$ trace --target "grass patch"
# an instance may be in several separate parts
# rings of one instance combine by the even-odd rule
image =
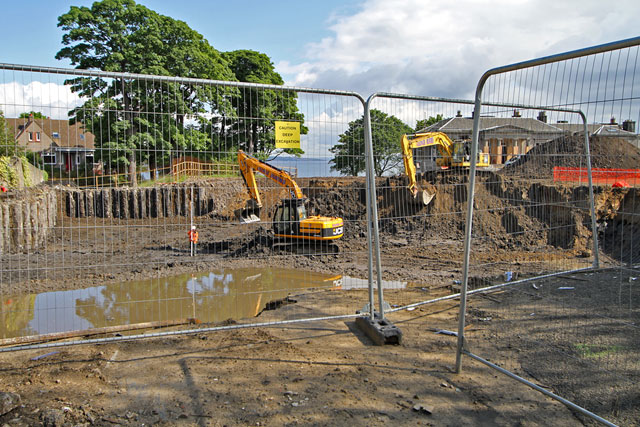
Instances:
[[[606,356],[620,352],[623,348],[621,346],[613,345],[606,345],[584,344],[573,344],[578,353],[583,357],[590,359],[594,359],[606,357]]]
[[[139,181],[138,184],[139,187],[151,187],[155,185],[160,184],[180,183],[186,181],[187,177],[185,176],[181,176],[177,178],[172,175],[166,175],[166,176],[153,180]]]
[[[209,178],[230,178],[239,176],[237,172],[233,173],[231,172],[229,173],[222,173],[211,175],[200,175],[196,177],[184,175],[178,176],[177,180],[173,175],[167,175],[163,177],[153,180],[148,180],[139,182],[139,187],[151,187],[160,184],[182,183],[189,179],[194,178],[199,180],[203,180]]]

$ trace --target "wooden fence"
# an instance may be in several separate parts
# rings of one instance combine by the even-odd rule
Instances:
[[[196,161],[182,161],[172,165],[172,174],[176,180],[181,177],[208,176],[224,176],[239,175],[240,172],[238,164],[234,163],[208,163]]]

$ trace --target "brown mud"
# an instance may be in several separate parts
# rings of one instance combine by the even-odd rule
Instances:
[[[0,354],[0,390],[22,395],[22,405],[0,417],[0,422],[14,425],[252,425],[579,425],[586,421],[559,404],[465,358],[466,369],[459,375],[451,373],[455,358],[455,337],[433,333],[438,330],[456,328],[457,303],[453,301],[396,313],[391,318],[404,333],[400,346],[376,347],[349,321],[329,321],[316,324],[241,330],[113,344],[59,348],[53,355],[44,349]],[[233,213],[247,201],[240,180],[231,178],[204,183],[186,182],[181,187],[207,186],[209,210],[195,219],[199,234],[198,255],[190,258],[187,233],[191,218],[184,212],[168,218],[73,217],[60,210],[57,225],[45,246],[28,254],[3,254],[3,294],[13,294],[75,289],[98,285],[215,269],[274,266],[366,278],[368,271],[365,185],[364,178],[298,179],[298,183],[309,198],[308,213],[342,217],[346,224],[338,255],[296,255],[273,253],[269,223],[276,201],[286,196],[284,189],[269,189],[261,223],[237,225]],[[558,184],[545,180],[534,181],[505,169],[502,173],[480,172],[476,187],[472,264],[485,266],[472,269],[472,287],[490,283],[509,269],[525,276],[547,271],[550,260],[575,259],[588,265],[593,255],[586,187]],[[421,176],[421,184],[437,192],[429,207],[411,206],[404,178],[381,178],[377,180],[383,279],[417,282],[421,287],[408,289],[399,297],[387,294],[392,305],[451,293],[461,274],[467,183],[467,177],[449,172]],[[635,220],[640,210],[637,189],[600,187],[594,190],[602,264],[633,263],[640,259],[639,230]],[[364,291],[312,294],[299,297],[287,309],[309,314],[327,305],[341,312],[355,311]],[[268,321],[271,312],[261,314]]]

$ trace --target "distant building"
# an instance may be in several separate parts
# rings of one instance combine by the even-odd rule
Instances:
[[[626,140],[633,145],[640,148],[640,136],[635,131],[635,121],[625,120],[622,124],[622,126],[615,122],[615,118],[611,118],[610,122],[605,124],[588,124],[587,127],[590,136],[611,137],[621,138]],[[584,131],[584,126],[581,124],[575,124],[559,123],[554,125],[571,134],[582,134]]]
[[[491,117],[480,117],[479,122],[479,151],[490,154],[490,164],[495,165],[502,165],[508,160],[517,155],[525,154],[532,148],[538,144],[569,134],[573,135],[583,133],[585,127],[581,124],[574,124],[562,123],[548,124],[544,112],[540,112],[537,119],[521,117],[515,110],[514,117],[503,118]],[[459,116],[447,118],[419,131],[420,132],[444,132],[453,140],[461,140],[472,139],[473,119]],[[610,124],[588,124],[587,129],[591,135],[621,137],[626,139],[635,146],[640,146],[638,136],[635,132],[635,122],[627,120],[620,127],[613,118]],[[414,154],[417,163],[422,161],[418,173],[434,169],[436,152],[434,146],[422,149],[415,149]]]
[[[95,137],[92,133],[85,130],[82,124],[69,124],[69,120],[39,119],[34,119],[31,115],[27,118],[6,118],[8,128],[14,132],[16,143],[28,151],[40,154],[45,165],[51,165],[62,168],[67,172],[72,171],[79,165],[85,163],[94,167]]]

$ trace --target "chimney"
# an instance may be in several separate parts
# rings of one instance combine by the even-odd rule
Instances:
[[[615,118],[616,117],[611,117],[610,122],[611,125],[617,125]]]
[[[457,117],[462,117],[461,110],[458,110],[456,116]]]
[[[513,116],[511,117],[521,117],[521,115],[519,111],[515,109],[513,111]]]
[[[635,133],[635,121],[629,120],[625,120],[623,123],[623,127],[622,125],[623,130],[630,132]]]
[[[546,112],[542,111],[540,111],[537,117],[538,120],[542,122],[547,123],[547,117]]]
[[[33,123],[33,113],[30,113],[28,117],[27,124],[31,123],[32,121]]]

